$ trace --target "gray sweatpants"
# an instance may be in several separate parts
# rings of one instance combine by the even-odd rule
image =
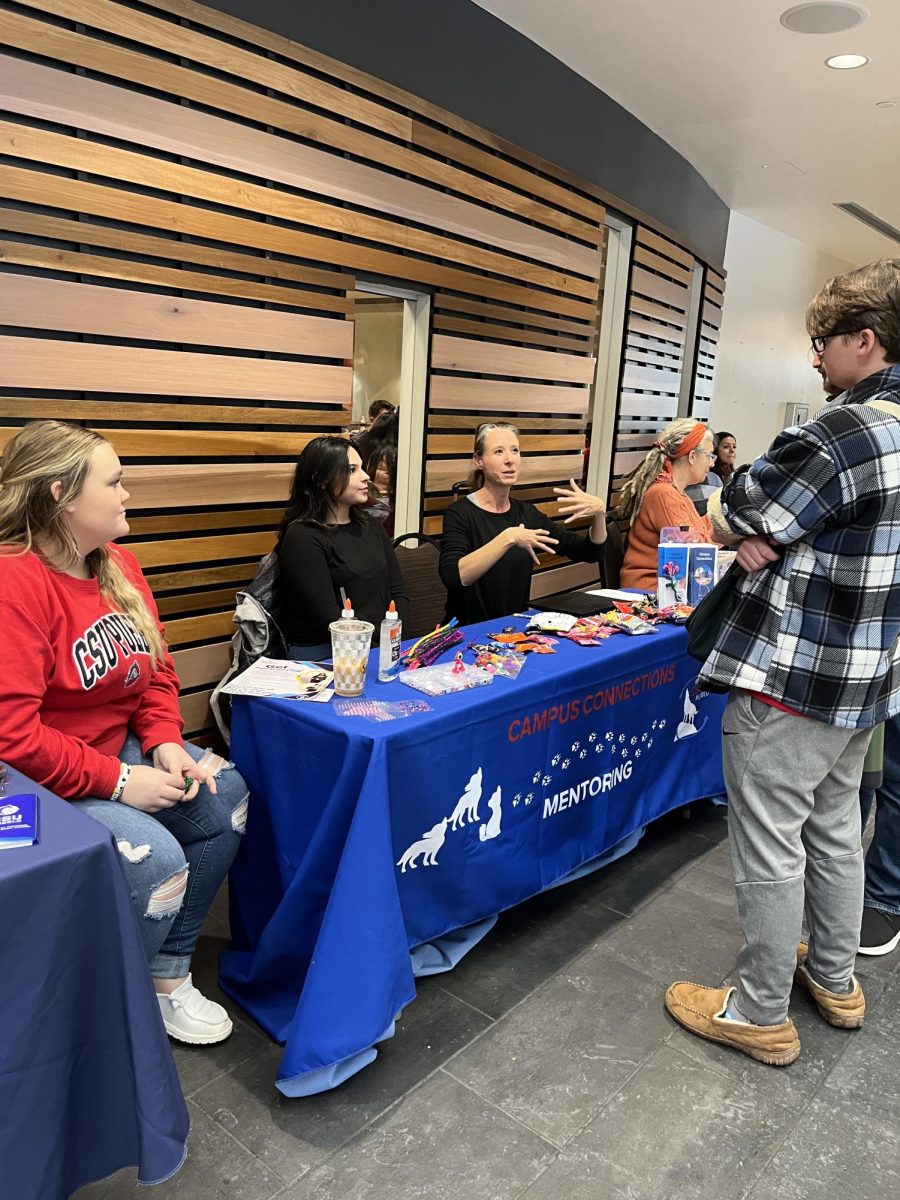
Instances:
[[[819,984],[835,992],[845,991],[852,975],[859,941],[864,879],[858,797],[863,761],[872,730],[848,730],[778,710],[733,688],[723,717],[723,761],[729,801],[729,832],[739,912],[745,941],[738,963],[737,1007],[750,1020],[765,1025],[786,1021],[805,903],[810,934],[808,966]]]

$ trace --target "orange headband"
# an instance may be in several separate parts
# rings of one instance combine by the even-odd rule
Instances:
[[[709,431],[703,423],[697,423],[694,427],[682,440],[677,451],[671,455],[666,453],[667,458],[671,460],[685,456],[698,447]],[[658,441],[653,443],[654,447],[665,450],[664,445]]]

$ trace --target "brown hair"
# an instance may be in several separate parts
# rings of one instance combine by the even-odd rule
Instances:
[[[70,423],[53,420],[37,420],[26,425],[9,441],[0,459],[0,541],[6,553],[35,551],[55,570],[64,570],[78,561],[78,550],[65,519],[65,507],[73,502],[82,492],[96,448],[108,442],[99,433]],[[147,641],[154,668],[162,664],[166,649],[156,621],[139,589],[129,580],[107,545],[89,552],[85,560],[103,595],[115,610],[127,616]],[[61,482],[60,497],[55,499],[50,488],[54,482]]]
[[[852,333],[871,328],[882,347],[889,362],[900,362],[900,258],[881,260],[830,279],[808,305],[806,317],[807,332],[813,337]]]
[[[683,442],[700,424],[693,418],[679,418],[663,429],[643,461],[627,479],[621,491],[616,515],[627,520],[630,527],[639,513],[646,492],[663,470],[667,461],[675,459]]]

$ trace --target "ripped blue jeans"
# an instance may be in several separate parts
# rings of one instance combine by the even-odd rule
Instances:
[[[191,958],[207,913],[234,859],[246,821],[248,788],[235,769],[223,769],[216,779],[217,795],[203,785],[194,799],[154,815],[108,800],[90,799],[74,802],[74,806],[109,828],[118,844],[151,973],[156,978],[180,978],[189,972]],[[129,734],[118,758],[133,765],[153,765],[142,753],[137,736]],[[197,761],[204,751],[185,742],[185,750]],[[188,869],[185,889],[175,878]]]

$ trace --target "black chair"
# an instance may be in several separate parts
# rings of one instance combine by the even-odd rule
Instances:
[[[409,598],[410,620],[403,630],[403,637],[421,637],[443,624],[446,601],[446,593],[438,572],[438,565],[440,552],[438,540],[421,532],[404,534],[394,539],[393,543],[399,564],[405,580]],[[411,541],[418,543],[412,547],[402,544]]]
[[[603,550],[602,573],[605,587],[617,589],[620,587],[620,576],[625,554],[627,535],[623,535],[621,528],[615,516],[608,513],[606,520],[607,537]]]
[[[469,494],[474,490],[468,480],[467,480],[457,482],[452,485],[451,492],[456,499]]]

